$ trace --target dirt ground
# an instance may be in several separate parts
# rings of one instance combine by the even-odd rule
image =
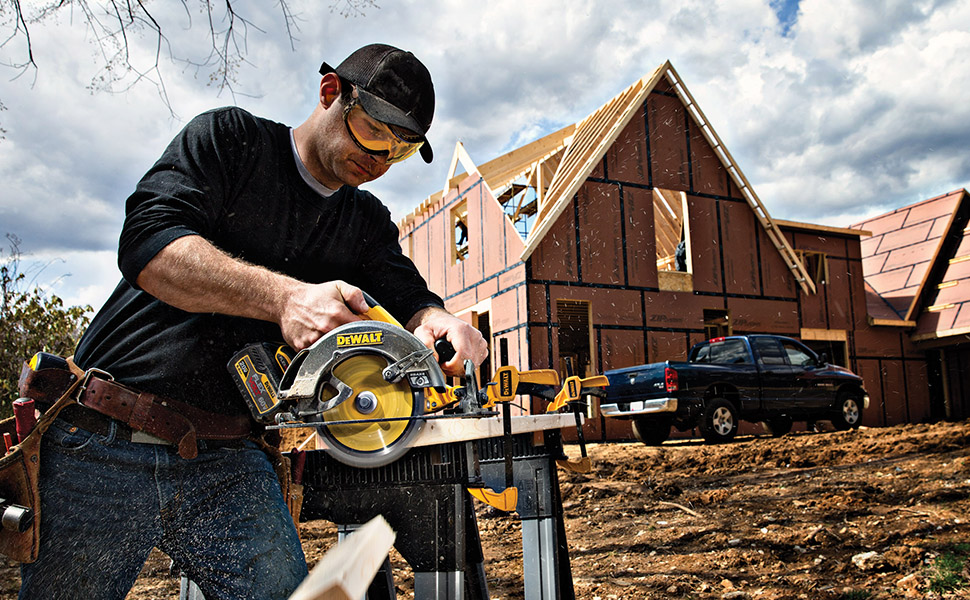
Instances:
[[[970,590],[931,592],[935,571],[948,554],[966,559],[970,552],[970,421],[837,432],[794,432],[782,438],[744,435],[731,444],[711,446],[695,441],[669,442],[658,448],[635,443],[591,444],[593,472],[585,476],[559,471],[575,595],[584,600],[686,598],[705,599],[799,599],[970,598]],[[523,599],[521,531],[517,519],[484,508],[478,514],[489,588],[492,599]],[[178,599],[179,581],[168,572],[168,558],[154,551],[128,600]],[[335,541],[335,528],[326,522],[311,522],[301,526],[305,550],[312,566]],[[394,551],[392,557],[399,598],[413,597],[410,570]],[[14,598],[20,579],[12,563],[0,567],[0,597]],[[966,566],[957,578],[970,579]],[[574,445],[566,453],[578,454]]]

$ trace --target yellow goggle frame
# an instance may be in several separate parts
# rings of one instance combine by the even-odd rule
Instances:
[[[355,97],[346,107],[344,111],[344,121],[350,136],[360,149],[372,155],[386,156],[387,165],[403,161],[418,151],[423,144],[423,140],[417,139],[415,134],[396,126],[386,124],[376,120],[369,116]]]

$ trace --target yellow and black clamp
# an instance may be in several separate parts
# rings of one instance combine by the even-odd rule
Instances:
[[[519,384],[522,373],[512,366],[502,366],[496,372],[491,382],[485,386],[485,392],[482,405],[482,410],[488,410],[494,407],[496,403],[502,403],[504,452],[506,484],[505,489],[499,492],[484,487],[472,488],[467,488],[472,496],[503,512],[512,512],[517,508],[518,491],[514,484],[513,462],[514,458],[510,403],[518,393]]]
[[[557,461],[559,465],[568,470],[580,473],[589,473],[591,469],[591,460],[588,456],[583,432],[581,411],[583,406],[582,398],[602,387],[609,386],[608,379],[604,375],[599,375],[583,378],[573,375],[569,375],[564,382],[561,390],[556,395],[554,399],[547,407],[547,412],[557,412],[566,406],[574,413],[577,433],[577,440],[580,446],[581,456],[578,460],[572,460],[566,457]]]

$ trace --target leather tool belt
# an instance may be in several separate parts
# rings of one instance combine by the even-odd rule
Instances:
[[[105,372],[94,369],[72,373],[61,369],[43,369],[35,371],[25,364],[20,379],[21,395],[33,399],[41,405],[51,404],[65,391],[76,377],[83,378],[74,397],[80,406],[125,424],[133,431],[140,431],[176,446],[181,457],[188,459],[198,456],[197,440],[237,440],[252,435],[252,423],[247,415],[227,415],[208,412],[182,402],[139,391],[116,382]],[[61,418],[86,429],[92,429],[85,422],[91,418],[76,410],[64,412]]]

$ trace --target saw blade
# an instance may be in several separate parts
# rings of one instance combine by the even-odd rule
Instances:
[[[406,381],[391,383],[384,379],[382,372],[388,365],[387,359],[377,354],[364,353],[349,357],[333,368],[332,376],[353,390],[349,398],[321,415],[324,423],[364,420],[364,422],[319,426],[318,431],[334,458],[345,464],[358,467],[378,467],[394,461],[408,451],[410,440],[419,433],[423,425],[423,420],[414,418],[423,414],[423,390],[413,390]],[[325,403],[339,393],[328,383],[321,392],[320,400]],[[375,419],[394,419],[372,422],[365,421]]]

